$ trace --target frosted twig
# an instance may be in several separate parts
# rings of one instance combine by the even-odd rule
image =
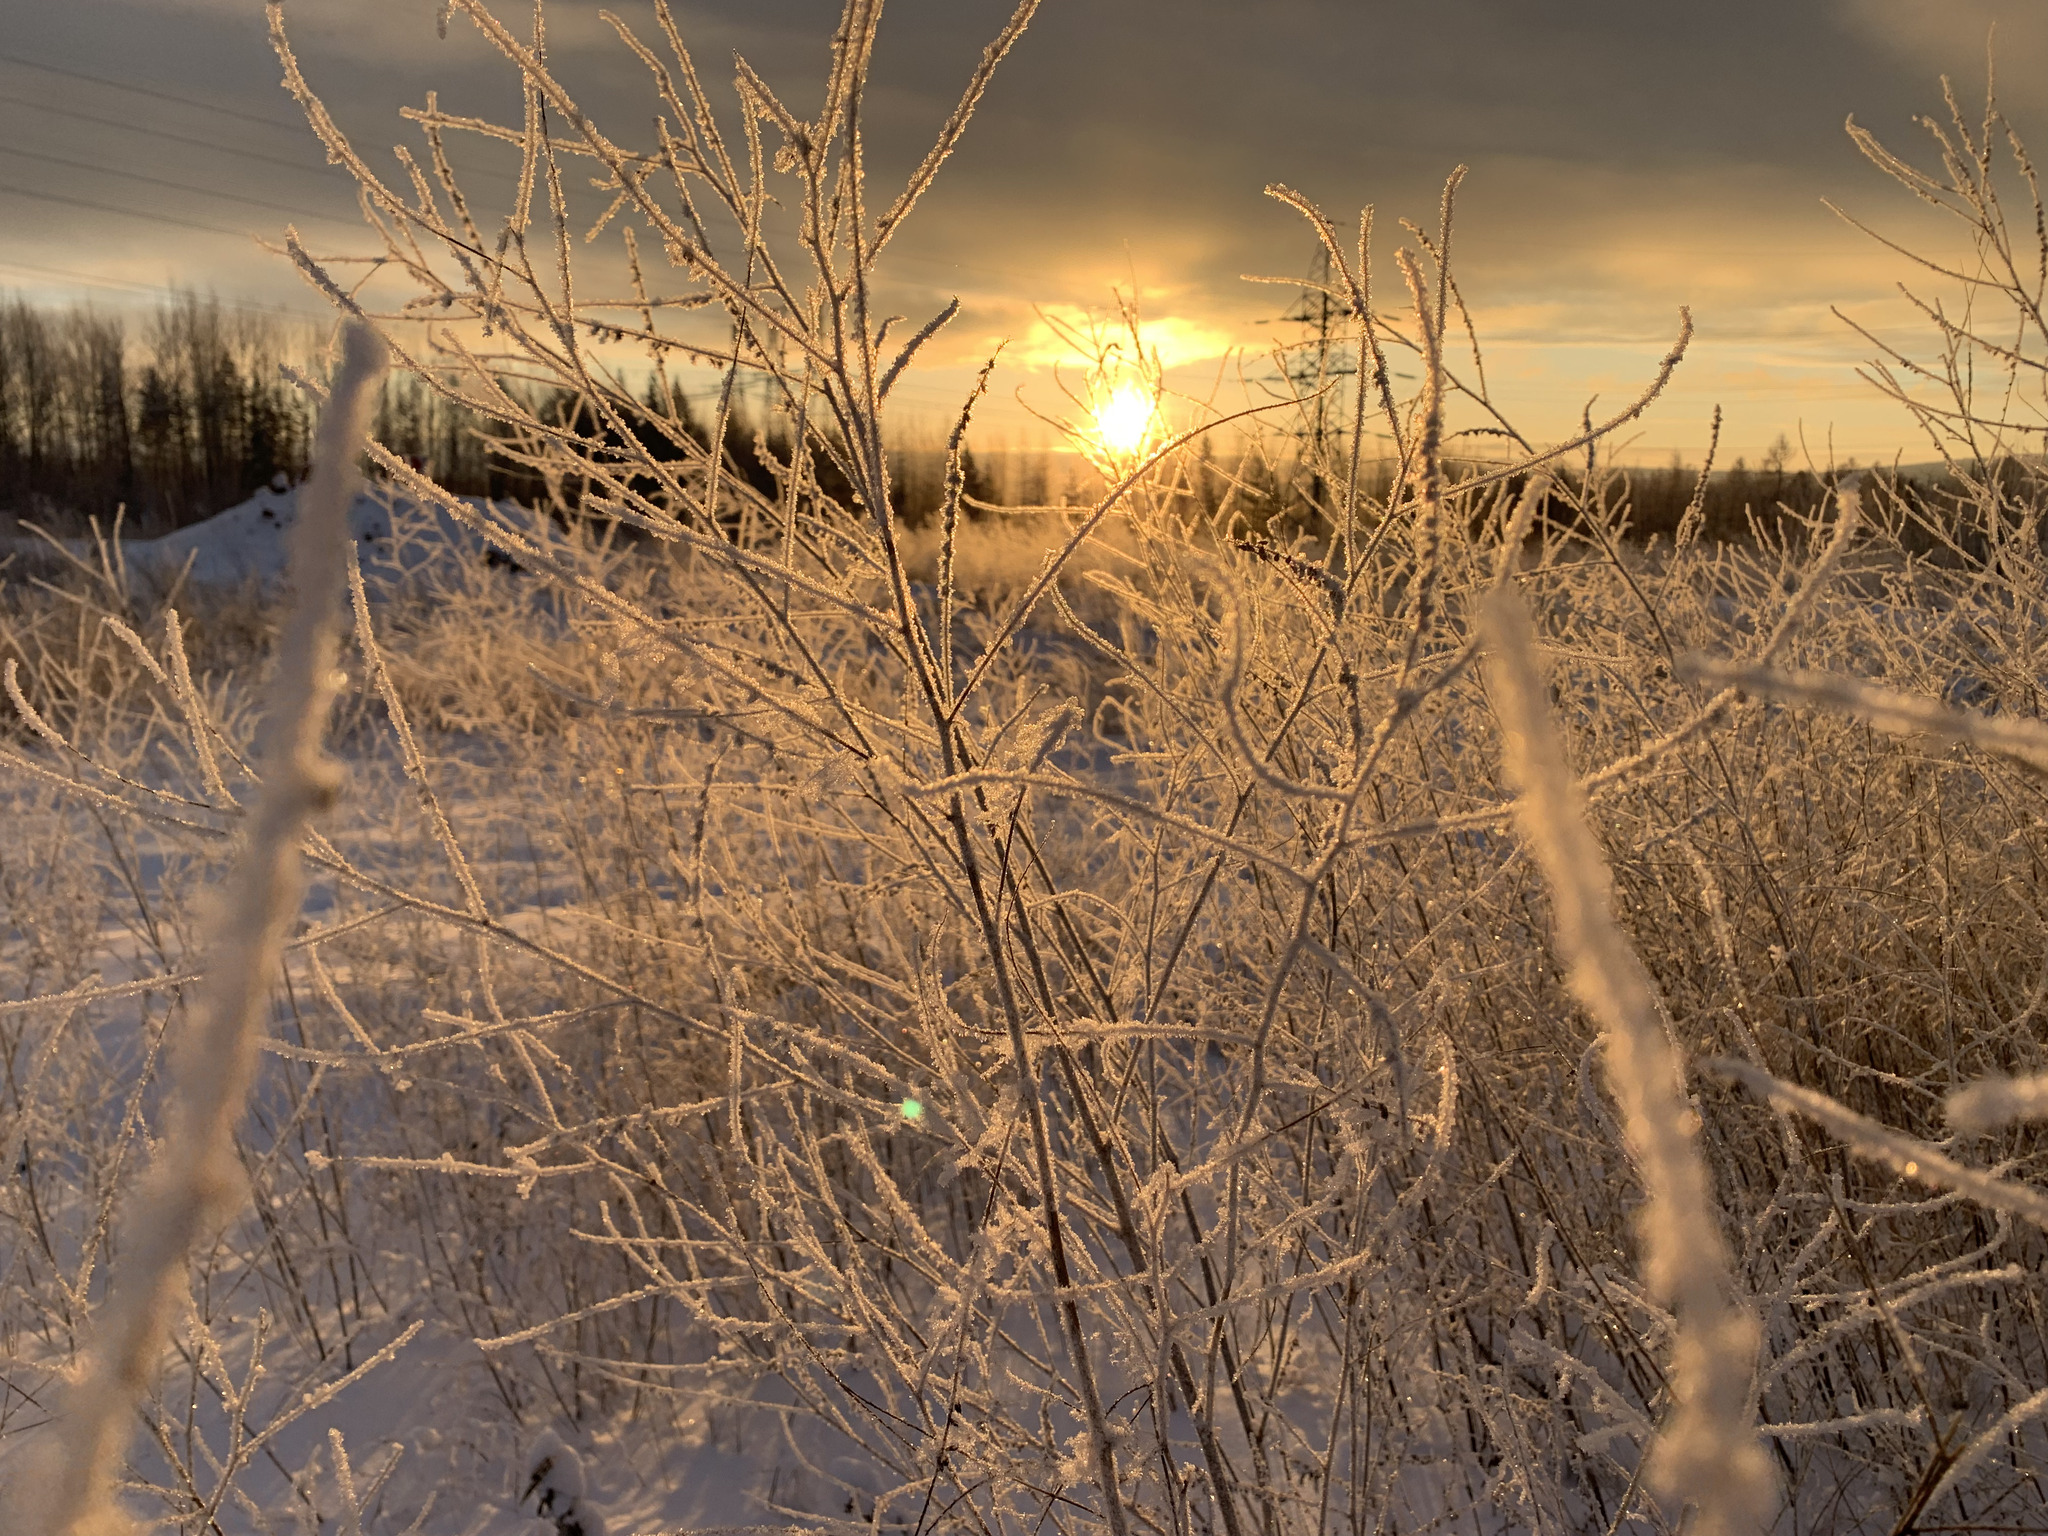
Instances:
[[[2013,1123],[2048,1118],[2048,1074],[2023,1077],[1987,1077],[1951,1093],[1945,1106],[1949,1125],[1966,1134],[1987,1131]]]
[[[1507,770],[1520,791],[1516,819],[1550,885],[1557,947],[1569,968],[1568,985],[1602,1027],[1607,1073],[1648,1198],[1640,1219],[1646,1280],[1653,1295],[1672,1304],[1679,1320],[1670,1370],[1673,1407],[1652,1454],[1652,1486],[1697,1508],[1696,1533],[1719,1536],[1750,1530],[1766,1517],[1774,1497],[1767,1463],[1756,1436],[1752,1376],[1759,1336],[1755,1320],[1733,1299],[1728,1253],[1704,1164],[1694,1140],[1698,1117],[1682,1095],[1682,1071],[1649,980],[1613,915],[1610,875],[1573,783],[1533,660],[1536,636],[1518,594],[1498,588],[1487,599],[1483,617],[1490,649],[1489,673],[1504,729]]]
[[[2018,1454],[2019,1428],[2048,1414],[2048,1388],[2043,1388],[2016,1404],[1972,1439],[1957,1456],[1928,1497],[1924,1508],[1931,1509],[1960,1482],[1962,1478],[1990,1455],[2002,1448],[2012,1449]]]
[[[1965,1166],[1929,1143],[1891,1129],[1815,1091],[1785,1081],[1745,1063],[1721,1059],[1711,1064],[1714,1071],[1740,1082],[1773,1103],[1799,1113],[1841,1140],[1857,1156],[1884,1166],[1925,1187],[1957,1193],[1986,1207],[2020,1217],[2048,1232],[2048,1193]]]
[[[2048,775],[2048,726],[2034,719],[2010,715],[1993,716],[1949,706],[1934,699],[1908,694],[1847,676],[1734,665],[1701,658],[1685,658],[1683,669],[1704,681],[1794,703],[1812,704],[1836,710],[1894,735],[1932,735],[1969,745],[2019,763]]]
[[[383,345],[367,327],[352,324],[344,333],[344,359],[319,435],[316,472],[304,491],[290,552],[294,602],[282,634],[266,712],[264,784],[249,820],[249,840],[224,891],[204,982],[176,1051],[176,1081],[164,1143],[129,1219],[124,1255],[81,1375],[46,1446],[44,1474],[27,1480],[35,1510],[22,1526],[61,1536],[114,1536],[129,1524],[110,1497],[132,1406],[149,1385],[178,1292],[188,1249],[205,1225],[233,1206],[236,1188],[233,1138],[253,1071],[265,999],[304,888],[299,845],[315,814],[331,802],[339,781],[319,746],[334,688],[335,601],[348,537],[347,516],[355,485],[354,461],[384,362]]]

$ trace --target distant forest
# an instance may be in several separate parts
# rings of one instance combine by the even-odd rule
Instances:
[[[132,334],[123,318],[85,306],[52,311],[16,299],[0,305],[0,510],[22,518],[61,521],[87,512],[106,516],[125,503],[131,521],[158,530],[191,521],[242,499],[277,474],[303,473],[310,422],[303,404],[280,376],[278,363],[300,350],[279,320],[236,313],[214,300],[186,294],[163,305]]]
[[[0,302],[0,517],[71,527],[91,515],[106,523],[124,506],[126,526],[143,537],[201,520],[242,500],[280,475],[295,482],[306,472],[313,422],[304,395],[279,372],[282,363],[315,372],[316,332],[275,315],[238,309],[212,297],[183,293],[138,320],[86,306],[48,309],[17,298]],[[373,429],[376,439],[458,494],[537,500],[547,493],[539,478],[490,450],[491,424],[440,399],[418,377],[394,375],[384,386]],[[912,449],[903,454],[899,476],[906,514],[914,518],[939,501],[940,471],[936,453]],[[777,484],[755,454],[757,426],[745,411],[735,411],[727,427],[727,449],[738,472],[770,495]],[[970,462],[968,493],[987,500],[1000,494],[997,485]],[[1013,477],[1027,499],[1042,499],[1043,467]],[[686,426],[701,443],[707,432],[685,409]],[[787,449],[771,425],[766,435],[776,450]]]
[[[309,368],[318,343],[312,326],[182,293],[137,320],[86,306],[47,309],[17,298],[0,302],[0,519],[27,519],[55,529],[98,516],[104,527],[123,506],[127,528],[143,537],[198,521],[243,500],[278,476],[297,481],[307,468],[312,420],[304,396],[280,373],[280,363]],[[414,376],[393,376],[384,387],[374,427],[375,437],[456,493],[537,501],[547,494],[539,478],[490,450],[491,424],[447,404]],[[1194,454],[1189,490],[1211,512],[1228,496],[1250,533],[1285,536],[1323,524],[1311,506],[1324,482],[1309,470],[1262,454],[1228,463],[1210,458],[1205,443]],[[1703,509],[1707,536],[1742,539],[1750,533],[1752,506],[1772,525],[1780,503],[1805,516],[1826,499],[1822,482],[1773,455],[1758,469],[1741,462],[1712,478]],[[967,493],[976,500],[1007,504],[1065,502],[1074,494],[1073,465],[1050,465],[1048,455],[1024,453],[967,465]],[[1672,533],[1694,493],[1697,471],[1677,465],[1629,473],[1630,529],[1637,537]],[[896,477],[900,513],[913,524],[931,514],[941,496],[943,458],[934,448],[898,445]],[[734,470],[772,496],[776,482],[756,454],[757,424],[735,412],[725,439]],[[764,434],[776,452],[787,451],[771,418]],[[707,430],[689,422],[700,443]]]
[[[183,293],[137,321],[87,306],[44,309],[17,298],[0,304],[0,514],[59,526],[97,515],[104,522],[125,506],[127,526],[144,535],[183,526],[233,505],[279,476],[295,481],[306,473],[314,417],[302,392],[281,374],[281,363],[316,372],[317,335],[311,326],[225,305],[216,298]],[[482,422],[441,402],[416,378],[394,378],[385,385],[374,428],[376,437],[459,493],[530,497],[542,490],[537,480],[487,453]]]

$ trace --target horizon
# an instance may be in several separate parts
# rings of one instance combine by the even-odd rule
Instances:
[[[1443,177],[1465,163],[1454,246],[1495,395],[1538,436],[1567,437],[1584,409],[1631,398],[1655,370],[1689,304],[1697,332],[1686,360],[1625,451],[1637,465],[1703,458],[1716,405],[1726,413],[1719,461],[1758,460],[1784,435],[1816,465],[1930,457],[1905,415],[1855,374],[1873,349],[1833,308],[1888,342],[1920,341],[1922,321],[1893,289],[1912,267],[1821,205],[1823,196],[1914,250],[1952,251],[1954,239],[1865,163],[1840,127],[1850,112],[1907,159],[1926,159],[1913,114],[1941,110],[1939,74],[1951,71],[1966,115],[1982,97],[1988,38],[2009,77],[2048,60],[2048,17],[2008,0],[1974,0],[1936,12],[1911,0],[1844,0],[1773,21],[1779,40],[1758,55],[1762,0],[1709,23],[1607,4],[1539,21],[1498,0],[1463,0],[1449,23],[1404,14],[1362,19],[1328,0],[1286,6],[1259,25],[1223,6],[1167,14],[1157,0],[1134,0],[1108,13],[1045,5],[996,80],[901,246],[884,255],[884,298],[916,320],[959,296],[963,313],[905,379],[894,416],[905,439],[944,431],[997,342],[1006,346],[973,440],[1053,447],[1030,413],[1059,410],[1055,366],[1076,361],[1064,332],[1110,316],[1117,293],[1136,297],[1171,390],[1236,408],[1274,367],[1270,349],[1308,334],[1288,320],[1315,249],[1299,216],[1262,195],[1268,181],[1295,185],[1347,230],[1365,202],[1377,207],[1374,283],[1391,293],[1402,219],[1433,229]],[[0,288],[31,301],[142,309],[181,288],[316,325],[332,319],[286,261],[257,247],[294,222],[313,250],[369,250],[347,174],[329,165],[278,79],[261,18],[226,0],[112,0],[57,14],[10,0],[12,46],[0,55],[0,111],[10,131],[0,172]],[[438,85],[447,111],[517,117],[507,73],[459,17],[441,42],[427,4],[296,0],[285,19],[310,80],[381,175],[398,175],[387,145],[419,137],[396,113]],[[876,180],[886,187],[947,106],[1009,5],[901,0],[884,17],[872,126]],[[775,87],[810,90],[820,57],[808,4],[712,2],[678,9],[709,87],[728,104],[726,49],[742,52]],[[638,66],[586,6],[556,13],[548,53],[565,77],[605,98],[617,133],[652,105]],[[475,196],[497,194],[509,176],[476,145],[452,148]],[[618,265],[612,231],[585,258]],[[2026,134],[2025,99],[2003,104]],[[1341,60],[1373,57],[1356,81]],[[655,34],[639,5],[625,20]]]

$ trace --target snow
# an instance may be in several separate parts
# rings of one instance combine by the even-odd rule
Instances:
[[[252,586],[269,595],[282,587],[287,564],[288,533],[297,520],[300,489],[279,479],[247,499],[204,520],[153,539],[123,539],[120,554],[130,573],[168,585],[182,581],[187,589],[231,590]],[[405,582],[433,582],[454,575],[462,564],[507,562],[472,531],[441,510],[422,507],[382,486],[357,494],[347,518],[370,592],[380,595]],[[523,523],[528,515],[514,507],[473,497],[463,499],[483,513],[495,510]],[[92,563],[97,553],[91,539],[54,540],[72,555]],[[15,539],[11,546],[24,552],[48,547],[43,539]]]
[[[168,578],[184,570],[187,581],[202,586],[237,586],[252,580],[267,588],[283,580],[288,531],[297,519],[299,487],[272,487],[200,523],[128,548],[129,560]],[[425,509],[382,488],[359,493],[350,509],[349,522],[368,584],[374,589],[405,577],[418,578],[445,574],[449,562],[497,559],[478,536],[442,511]],[[466,498],[479,511],[490,507],[482,498]]]
[[[404,1253],[382,1253],[392,1307],[349,1339],[354,1361],[402,1337],[395,1354],[279,1431],[237,1478],[266,1524],[240,1504],[221,1513],[228,1531],[294,1530],[315,1511],[346,1510],[345,1481],[362,1494],[361,1530],[416,1531],[421,1536],[618,1536],[743,1527],[799,1508],[833,1520],[860,1472],[833,1431],[808,1421],[786,1426],[791,1411],[772,1386],[733,1381],[696,1403],[662,1398],[633,1422],[598,1415],[538,1428],[510,1421],[474,1331],[434,1311]],[[238,593],[281,585],[298,490],[278,486],[162,539],[123,541],[121,557],[132,574],[195,591]],[[480,538],[452,519],[376,489],[355,498],[349,519],[372,595],[444,589],[472,577],[490,555]],[[396,793],[375,761],[351,761],[351,789],[330,826],[362,866],[395,876],[419,850],[381,817]],[[315,1358],[288,1330],[272,1323],[249,1413],[259,1431],[331,1385],[347,1362]],[[173,939],[169,956],[112,907],[99,913],[89,989],[181,972],[194,964]],[[459,823],[517,823],[513,786],[486,761],[457,760],[462,744],[438,742],[443,801]],[[139,1067],[151,1002],[161,1009],[162,987],[92,1016],[100,1049],[125,1072]],[[78,814],[33,788],[10,784],[0,798],[20,850],[41,835],[57,843]],[[137,887],[155,901],[193,880],[192,862],[212,855],[172,850],[144,829],[135,839]],[[574,920],[569,886],[550,882],[503,909],[505,927],[544,934],[550,921]],[[216,1315],[209,1322],[240,1382],[250,1369],[255,1323]],[[0,1433],[0,1529],[10,1529],[8,1499],[34,1435]],[[495,892],[498,875],[530,871],[531,848],[514,839],[473,861]],[[301,915],[314,922],[335,909],[333,882],[316,879]],[[329,975],[349,992],[379,979],[338,956]],[[195,1421],[215,1445],[227,1441],[226,1416],[206,1402]],[[18,1373],[55,1372],[56,1361],[24,1348],[12,1361]],[[142,1444],[136,1462],[153,1481],[172,1483],[170,1470]],[[80,560],[97,563],[91,540],[65,545]],[[155,763],[138,769],[155,786],[169,770]],[[153,1499],[131,1493],[130,1510],[154,1513]],[[18,948],[4,947],[0,959],[20,968]]]

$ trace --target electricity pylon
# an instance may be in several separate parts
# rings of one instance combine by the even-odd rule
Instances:
[[[1294,435],[1303,441],[1306,459],[1311,469],[1309,496],[1320,507],[1325,487],[1323,469],[1333,442],[1347,435],[1340,419],[1333,425],[1328,387],[1334,380],[1356,374],[1356,366],[1338,351],[1336,334],[1342,311],[1332,298],[1330,257],[1327,249],[1318,244],[1301,297],[1279,320],[1310,328],[1301,345],[1286,349],[1285,375],[1297,400],[1307,393],[1306,420]]]

